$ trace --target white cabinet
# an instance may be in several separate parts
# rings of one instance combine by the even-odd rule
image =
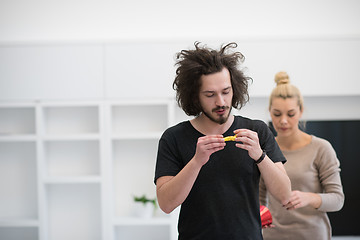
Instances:
[[[9,104],[0,104],[0,203],[0,239],[69,240],[108,240],[137,239],[176,240],[177,214],[165,215],[158,207],[152,218],[139,217],[136,211],[137,205],[132,198],[145,194],[150,198],[156,198],[155,186],[153,182],[158,141],[163,131],[179,117],[175,110],[173,101],[159,101],[119,102],[107,101],[85,102],[45,102]]]
[[[0,44],[0,101],[30,101],[34,100],[45,101],[61,99],[71,101],[115,99],[127,100],[172,98],[175,93],[171,87],[176,74],[176,54],[184,49],[194,49],[193,41],[183,40],[172,41],[117,41],[113,42],[103,41],[96,43],[83,42],[75,43],[48,43]],[[299,87],[304,96],[355,96],[360,95],[360,90],[358,78],[360,71],[358,64],[360,60],[360,38],[355,36],[344,37],[328,36],[329,37],[309,36],[302,38],[285,37],[245,38],[231,39],[239,44],[237,50],[243,53],[246,59],[241,67],[248,76],[252,77],[253,81],[249,83],[251,97],[268,97],[271,90],[275,87],[274,76],[278,71],[287,71],[292,83]],[[202,43],[217,50],[222,44],[228,43],[223,39],[208,39]],[[340,80],[347,84],[335,84]]]
[[[134,196],[141,196],[145,194],[148,198],[156,198],[156,192],[154,182],[154,173],[158,142],[162,133],[170,124],[170,118],[169,114],[171,107],[171,103],[166,101],[150,101],[152,102],[118,103],[114,103],[109,106],[111,112],[109,121],[110,131],[111,161],[113,193],[113,207],[114,213],[113,217],[114,233],[114,239],[118,240],[123,239],[153,239],[162,240],[173,239],[170,237],[171,231],[176,231],[176,227],[173,223],[173,219],[171,215],[162,214],[157,207],[154,218],[139,218],[136,211],[136,205],[133,200]]]
[[[101,191],[102,179],[100,165],[103,160],[100,149],[101,141],[100,104],[96,103],[39,103],[38,108],[38,132],[39,140],[38,144],[39,154],[38,159],[40,198],[42,203],[41,208],[41,222],[40,227],[41,239],[57,240],[64,239],[96,240],[102,238],[102,219],[101,208],[102,198]]]
[[[0,203],[0,239],[38,239],[39,216],[38,211],[38,192],[37,181],[38,177],[37,164],[37,155],[36,126],[35,119],[36,113],[35,106],[30,104],[15,104],[11,105],[0,105]]]
[[[12,44],[8,45],[0,44],[0,100],[11,101],[19,101],[51,99],[69,99],[73,100],[90,99],[100,99],[103,95],[104,87],[103,70],[103,48],[101,44],[83,44],[60,43],[56,44]]]

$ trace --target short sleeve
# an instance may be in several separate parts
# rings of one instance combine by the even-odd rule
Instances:
[[[159,141],[158,148],[156,163],[155,170],[155,175],[154,182],[156,185],[156,181],[159,177],[166,176],[175,176],[183,167],[180,159],[179,158],[180,154],[177,154],[178,148],[174,137],[170,130],[166,130],[162,136]]]
[[[285,163],[286,159],[280,149],[277,143],[273,134],[268,126],[262,121],[258,120],[259,128],[258,133],[259,137],[259,141],[262,149],[266,151],[267,156],[274,162],[280,162]]]

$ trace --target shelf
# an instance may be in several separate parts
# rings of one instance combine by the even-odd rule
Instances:
[[[44,114],[43,118],[44,126],[44,131],[45,135],[66,135],[89,134],[94,134],[99,132],[99,112],[97,106],[47,106],[44,109]]]
[[[22,240],[26,239],[27,240],[38,240],[39,238],[39,231],[37,227],[27,227],[7,226],[3,226],[5,227],[0,227],[0,238],[6,240]]]
[[[44,183],[49,184],[78,184],[97,183],[101,183],[101,177],[99,176],[80,176],[82,177],[77,176],[75,177],[47,177],[44,179]]]
[[[35,134],[35,107],[6,107],[2,106],[0,109],[0,136],[10,136]]]
[[[150,140],[157,140],[161,138],[162,132],[152,132],[154,133],[149,133],[131,134],[125,134],[119,135],[121,134],[116,135],[112,135],[111,139],[114,140]]]
[[[60,141],[64,140],[69,141],[75,140],[79,141],[86,140],[98,140],[100,139],[100,135],[95,133],[96,134],[92,134],[88,133],[90,134],[59,134],[47,135],[43,136],[43,140],[46,141]]]
[[[150,198],[156,198],[156,188],[153,180],[158,142],[163,132],[169,125],[173,108],[168,100],[160,101],[144,101],[116,102],[108,101],[86,102],[37,102],[33,104],[0,105],[0,239],[29,240],[119,240],[126,239],[173,240],[176,229],[172,216],[165,214],[157,207],[152,218],[144,218],[132,197],[145,194]]]
[[[37,137],[36,136],[31,134],[27,135],[26,134],[12,135],[1,135],[0,133],[0,142],[31,142],[36,141]]]
[[[170,236],[171,231],[170,230],[169,226],[165,225],[153,226],[155,225],[146,225],[142,226],[136,225],[125,225],[123,226],[116,226],[115,229],[115,236],[114,240],[133,239],[159,240],[167,240],[171,239]]]
[[[27,142],[0,142],[0,165],[1,163],[0,172],[0,219],[33,219],[38,217],[37,210],[37,200],[38,202],[37,193],[36,147],[35,143]]]
[[[57,141],[48,141],[44,143],[44,150],[45,166],[46,174],[50,177],[65,177],[78,176],[81,180],[86,176],[100,176],[100,150],[99,141],[87,140],[76,140],[78,141],[70,140],[59,140]]]
[[[148,104],[143,104],[145,108],[141,108],[141,106],[123,105],[116,105],[112,107],[112,125],[111,132],[117,135],[145,135],[151,133],[158,133],[164,131],[168,125],[167,106],[166,104],[156,104],[152,105]]]
[[[46,191],[47,203],[48,235],[48,240],[56,240],[60,239],[73,240],[97,240],[101,239],[101,224],[100,191],[100,185],[68,184],[47,185]]]
[[[151,225],[156,226],[167,225],[167,226],[171,224],[171,220],[170,217],[157,217],[147,218],[127,217],[119,217],[115,219],[113,223],[116,226],[139,226],[143,225],[147,226]]]
[[[153,181],[153,177],[155,166],[156,157],[158,140],[146,140],[121,140],[113,142],[113,179],[114,189],[113,187],[115,202],[115,215],[118,217],[127,216],[131,216],[134,208],[133,196],[146,194],[150,198],[154,198],[156,191]],[[131,182],[131,184],[123,184]]]
[[[0,228],[5,227],[39,227],[39,221],[34,219],[17,219],[11,218],[13,219],[0,219]]]

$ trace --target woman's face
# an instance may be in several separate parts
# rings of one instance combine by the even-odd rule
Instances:
[[[279,137],[285,137],[290,136],[299,130],[298,126],[300,118],[301,118],[302,114],[300,107],[296,98],[288,98],[284,99],[279,97],[273,99],[270,108],[270,113],[273,125]]]

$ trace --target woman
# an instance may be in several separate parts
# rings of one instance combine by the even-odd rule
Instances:
[[[268,207],[273,216],[273,223],[274,227],[263,229],[264,240],[295,239],[314,240],[331,239],[331,226],[326,212],[331,212],[338,211],[342,208],[344,201],[344,196],[341,183],[339,161],[334,150],[329,142],[316,136],[310,135],[299,129],[299,121],[304,110],[303,102],[303,98],[300,92],[294,85],[290,84],[288,75],[284,72],[279,72],[275,77],[275,81],[278,85],[272,92],[269,100],[269,109],[273,125],[277,133],[276,140],[288,162],[284,165],[292,184],[292,193],[289,203],[284,206],[280,204],[267,192],[263,180],[260,184],[260,203]]]

